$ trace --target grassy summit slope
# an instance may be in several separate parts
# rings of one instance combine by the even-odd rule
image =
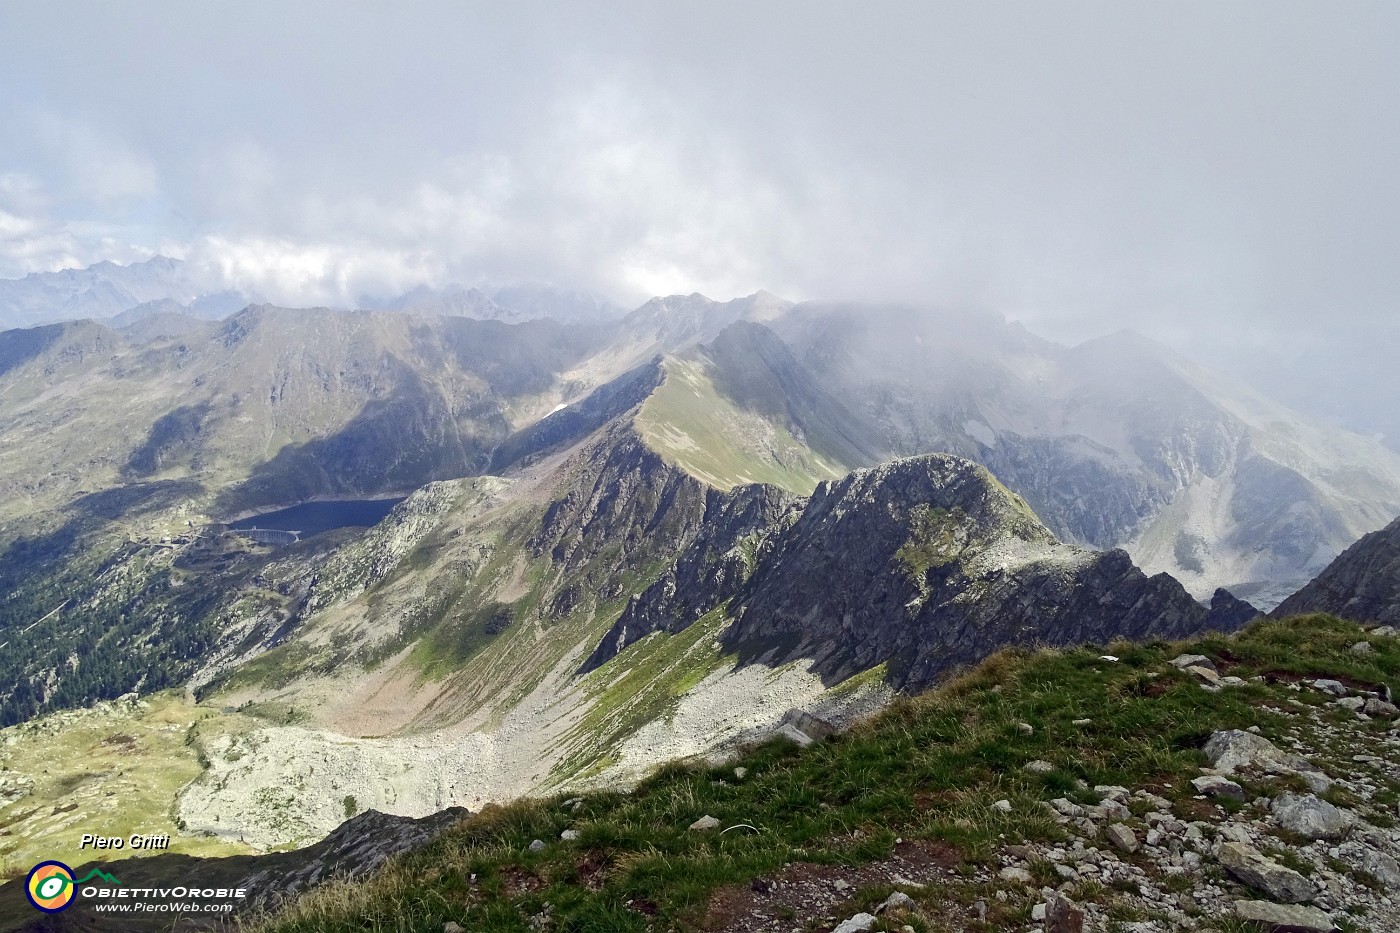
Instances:
[[[651,448],[700,479],[722,490],[762,481],[800,495],[809,494],[819,481],[840,478],[852,469],[880,462],[887,454],[871,430],[838,399],[823,387],[770,329],[758,324],[738,321],[721,331],[712,342],[663,360],[664,380],[644,405],[635,423]]]
[[[877,928],[1002,930],[1028,927],[1043,884],[1058,887],[1098,916],[1117,921],[1167,919],[1160,901],[1142,896],[1149,887],[1175,893],[1213,885],[1226,897],[1252,897],[1208,857],[1196,876],[1166,873],[1144,851],[1118,854],[1100,839],[1104,869],[1079,873],[1070,883],[1042,853],[1070,841],[1072,828],[1042,803],[1059,797],[1081,806],[1099,799],[1088,787],[1114,785],[1138,789],[1121,821],[1141,838],[1157,797],[1208,839],[1256,815],[1252,805],[1200,798],[1190,783],[1206,760],[1200,748],[1214,730],[1254,728],[1280,746],[1297,748],[1335,777],[1352,777],[1325,794],[1383,834],[1393,825],[1400,780],[1352,757],[1393,746],[1390,717],[1363,721],[1319,691],[1293,687],[1303,677],[1333,677],[1357,688],[1400,679],[1400,640],[1322,615],[1256,623],[1235,637],[1209,637],[1187,644],[1109,645],[1118,660],[1105,660],[1098,645],[1056,652],[1005,651],[935,691],[898,704],[850,732],[806,749],[776,740],[722,766],[665,769],[631,794],[593,793],[575,804],[552,799],[489,809],[361,884],[333,884],[303,898],[257,927],[262,932],[439,930],[450,921],[474,931],[528,931],[542,914],[552,930],[746,930],[761,911],[788,928],[831,929],[830,919],[873,908],[895,889],[909,892],[915,904],[882,914]],[[1386,929],[1391,917],[1366,913],[1368,875],[1310,848],[1260,816],[1254,825],[1279,860],[1317,877],[1331,872],[1357,893],[1351,915],[1335,910],[1343,929]],[[1168,662],[1182,652],[1203,654],[1244,683],[1212,692]],[[1300,786],[1295,775],[1240,777],[1246,800]],[[1246,929],[1203,898],[1182,911],[1225,931]],[[1017,859],[1028,866],[1029,881],[1004,881],[997,871]],[[688,825],[706,814],[718,819],[720,829],[694,832]],[[1053,766],[1042,773],[1024,768],[1037,759]],[[1365,654],[1350,649],[1360,639],[1373,645]]]
[[[709,360],[699,356],[689,359],[669,359],[663,364],[667,378],[643,407],[635,423],[649,447],[703,481],[722,490],[749,483],[768,483],[805,496],[821,480],[842,477],[849,467],[823,457],[805,446],[784,426],[773,423],[762,414],[737,405],[718,392]]]

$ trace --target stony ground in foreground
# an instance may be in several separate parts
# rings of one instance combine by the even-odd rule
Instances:
[[[1175,644],[1089,646],[1068,652],[1005,652],[937,691],[897,705],[864,725],[804,748],[779,739],[721,765],[668,768],[632,793],[522,803],[476,815],[363,883],[326,885],[259,923],[258,930],[527,931],[726,930],[743,931],[1122,930],[1400,930],[1400,835],[1395,828],[1400,791],[1400,729],[1388,687],[1400,673],[1400,643],[1394,633],[1313,616],[1257,623],[1240,635]]]

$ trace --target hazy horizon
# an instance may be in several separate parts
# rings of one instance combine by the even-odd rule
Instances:
[[[844,4],[544,5],[505,14],[489,4],[344,5],[55,3],[0,11],[0,277],[166,254],[186,259],[210,281],[292,305],[341,304],[430,284],[535,281],[600,292],[630,306],[656,294],[743,295],[762,288],[793,299],[901,300],[996,312],[1065,343],[1129,327],[1242,378],[1297,408],[1365,432],[1400,437],[1397,296],[1400,292],[1400,59],[1400,9],[1388,4],[1116,4]]]

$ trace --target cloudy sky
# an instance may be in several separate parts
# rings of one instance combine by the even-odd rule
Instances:
[[[1400,272],[1400,4],[1385,2],[764,3],[182,3],[0,3],[0,277],[162,253],[188,258],[212,278],[288,303],[344,303],[425,283],[531,280],[599,290],[626,303],[659,293],[700,291],[721,299],[763,288],[791,297],[895,298],[997,310],[1050,336],[1073,340],[1128,326],[1261,379],[1295,403],[1347,413],[1369,380],[1383,379],[1393,400]],[[1345,378],[1312,371],[1346,359]],[[1279,366],[1308,370],[1284,379]]]

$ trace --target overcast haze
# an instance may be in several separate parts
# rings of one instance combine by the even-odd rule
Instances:
[[[765,288],[788,297],[892,298],[995,310],[1064,341],[1132,327],[1247,376],[1297,406],[1395,438],[1400,279],[1400,5],[1393,3],[661,4],[197,4],[0,3],[0,277],[162,253],[187,258],[213,279],[291,304],[346,303],[419,285],[530,280],[598,290],[626,303],[661,293],[700,291],[720,299]]]

